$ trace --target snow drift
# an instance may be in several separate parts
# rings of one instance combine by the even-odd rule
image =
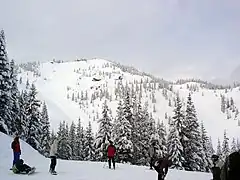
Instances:
[[[1,179],[8,180],[24,180],[27,178],[35,180],[48,180],[53,179],[64,180],[68,179],[75,180],[130,180],[128,179],[137,180],[153,180],[157,179],[157,175],[155,171],[148,170],[149,167],[127,165],[123,164],[116,164],[116,170],[112,170],[108,169],[106,163],[92,162],[71,161],[63,160],[58,160],[56,169],[59,175],[54,176],[48,173],[49,167],[49,159],[44,157],[24,142],[20,140],[22,152],[22,158],[28,165],[36,167],[36,172],[30,176],[24,175],[13,174],[13,172],[9,170],[12,164],[12,152],[11,147],[12,137],[6,135],[0,132],[0,141],[1,145],[0,156],[1,161],[0,166],[0,175]],[[174,170],[169,170],[166,180],[206,180],[211,178],[211,174],[205,173],[193,172],[189,172]]]

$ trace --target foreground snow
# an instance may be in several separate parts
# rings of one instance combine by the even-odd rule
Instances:
[[[55,176],[48,174],[49,166],[49,159],[42,157],[38,152],[34,150],[28,145],[24,142],[21,141],[22,157],[28,165],[36,167],[36,173],[30,176],[24,175],[17,175],[12,173],[9,169],[11,167],[12,159],[12,154],[10,146],[12,138],[4,134],[0,133],[0,138],[1,146],[0,157],[1,161],[0,166],[0,175],[1,179],[8,180],[25,180],[26,178],[38,180],[46,180],[50,179],[67,180],[114,180],[153,180],[157,179],[157,174],[153,171],[148,170],[148,167],[143,167],[128,165],[121,164],[117,164],[116,170],[109,170],[106,163],[91,162],[69,161],[59,160],[56,169],[59,175]],[[211,174],[204,173],[190,172],[181,171],[173,170],[169,170],[166,180],[207,180],[211,179]]]

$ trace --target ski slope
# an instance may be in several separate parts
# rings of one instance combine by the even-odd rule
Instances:
[[[123,76],[122,85],[128,84],[131,88],[131,82],[143,80],[152,79],[146,76],[134,75],[127,72],[123,72],[120,68],[111,66],[104,67],[104,65],[112,63],[102,59],[91,59],[93,60],[81,61],[75,61],[60,63],[55,63],[51,62],[41,63],[39,69],[41,76],[39,77],[34,76],[32,72],[23,71],[19,75],[22,79],[23,84],[19,85],[24,89],[27,79],[31,82],[34,82],[38,91],[38,97],[47,104],[50,120],[51,128],[57,131],[59,123],[64,120],[69,123],[77,121],[80,116],[83,126],[87,127],[88,121],[92,122],[94,134],[98,128],[96,113],[98,113],[101,119],[102,105],[105,100],[104,97],[101,101],[99,98],[93,101],[93,103],[90,102],[91,96],[94,92],[99,92],[107,86],[109,93],[113,96],[111,102],[107,100],[108,105],[112,112],[112,116],[115,117],[118,102],[115,98],[114,93],[114,89],[116,88],[118,81],[116,80],[119,76]],[[200,84],[191,82],[181,85],[173,85],[173,92],[167,91],[168,97],[172,102],[178,92],[184,103],[186,103],[186,99],[190,91],[187,89],[187,85],[197,85],[200,91],[192,92],[192,97],[197,113],[199,121],[203,122],[208,133],[212,138],[214,149],[217,145],[217,139],[223,140],[223,133],[226,128],[227,134],[230,139],[234,137],[239,139],[240,129],[238,125],[240,119],[239,115],[235,120],[234,114],[231,114],[233,118],[227,119],[227,115],[221,112],[221,100],[220,95],[223,94],[227,97],[233,97],[235,105],[240,111],[240,91],[238,87],[226,93],[222,90],[211,90],[200,87]],[[165,114],[171,117],[173,114],[173,107],[168,106],[169,100],[162,95],[162,89],[155,91],[156,102],[155,104],[156,112],[153,112],[153,104],[150,98],[152,91],[143,92],[142,105],[147,101],[149,105],[149,112],[152,113],[156,121],[159,120],[163,121],[166,126],[168,125],[168,119],[165,119]],[[79,101],[76,102],[71,100],[72,93],[76,94],[81,91],[87,92],[89,99],[83,102],[89,106],[85,107],[79,107]],[[93,78],[99,78],[102,80],[98,82],[92,81]],[[111,72],[111,76],[105,74]],[[71,96],[68,100],[67,96]]]
[[[12,138],[0,132],[0,140],[1,144],[0,157],[1,161],[0,166],[0,176],[2,180],[23,180],[27,179],[38,180],[55,180],[53,179],[62,180],[122,180],[153,180],[157,179],[157,174],[153,171],[147,169],[150,167],[145,167],[133,166],[125,164],[116,164],[116,170],[109,170],[106,165],[106,163],[92,162],[71,161],[63,160],[58,160],[56,168],[58,175],[56,176],[51,175],[48,173],[49,167],[49,159],[45,158],[23,141],[20,141],[21,145],[22,153],[22,158],[28,165],[36,167],[36,172],[30,176],[26,175],[22,175],[14,174],[9,169],[12,165],[12,151],[10,147],[11,141],[12,143]],[[170,169],[168,174],[165,180],[207,180],[211,179],[211,174],[205,173],[193,172],[189,172],[174,170]]]

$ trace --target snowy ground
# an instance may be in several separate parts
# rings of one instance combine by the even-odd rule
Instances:
[[[42,156],[28,145],[21,140],[22,158],[26,163],[32,166],[36,166],[36,172],[30,176],[13,174],[9,169],[12,163],[12,152],[10,146],[12,138],[4,134],[0,133],[0,138],[1,146],[0,157],[1,161],[0,166],[0,174],[1,180],[25,180],[26,178],[36,180],[42,180],[40,179],[49,180],[55,179],[62,180],[121,180],[153,180],[157,179],[157,175],[154,171],[148,170],[148,167],[141,167],[121,164],[117,164],[116,170],[108,170],[106,163],[73,161],[58,160],[56,169],[59,175],[55,176],[48,174],[49,166],[49,159]],[[204,173],[190,172],[181,171],[173,170],[169,170],[168,177],[167,175],[166,180],[207,180],[211,179],[211,174]]]

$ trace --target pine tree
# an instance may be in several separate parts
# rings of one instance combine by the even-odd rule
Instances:
[[[205,154],[203,150],[202,143],[198,120],[196,114],[195,108],[191,98],[191,94],[189,94],[187,104],[186,114],[186,118],[184,126],[186,128],[184,131],[184,139],[182,140],[183,144],[184,151],[184,155],[186,162],[185,166],[186,170],[201,171],[205,171],[205,162],[204,164]]]
[[[168,152],[170,155],[169,160],[170,158],[173,163],[172,167],[176,169],[182,170],[184,169],[183,166],[184,160],[185,162],[183,155],[183,149],[182,145],[180,141],[179,133],[174,125],[175,124],[171,124],[170,131],[168,138]]]
[[[132,161],[133,164],[142,165],[146,165],[148,164],[149,154],[149,146],[151,143],[151,141],[157,141],[157,139],[153,134],[152,125],[148,113],[146,107],[143,111],[140,102],[136,102],[134,106],[133,107],[133,117],[132,115],[133,120],[132,127],[132,140],[131,140],[133,145],[134,155]],[[153,135],[151,140],[151,134]],[[152,131],[151,132],[151,133],[148,132]]]
[[[40,140],[40,146],[41,152],[44,156],[48,157],[50,149],[50,124],[49,120],[47,107],[45,101],[42,108],[41,117],[41,127],[42,131],[41,129]]]
[[[69,142],[71,149],[71,155],[70,159],[71,159],[75,160],[76,158],[77,149],[76,146],[76,127],[73,121],[70,127],[69,136]]]
[[[225,96],[223,94],[221,97],[221,110],[224,114],[226,110],[226,105]]]
[[[209,137],[209,153],[212,154],[210,155],[215,154],[215,150],[214,150],[211,137]]]
[[[19,98],[20,94],[17,85],[17,76],[16,69],[15,65],[14,60],[11,60],[10,65],[10,80],[11,84],[10,89],[10,106],[11,124],[10,131],[15,134],[20,134],[21,129],[18,129],[18,126],[20,122],[20,115]]]
[[[77,150],[76,155],[76,159],[79,160],[84,160],[86,156],[84,151],[85,139],[84,130],[81,124],[81,119],[79,118],[78,120],[76,136],[76,148]]]
[[[184,126],[184,113],[182,109],[182,106],[179,96],[177,96],[176,101],[176,108],[174,110],[174,116],[172,118],[172,122],[175,128],[178,132],[178,134],[180,138],[180,142],[183,143],[184,137],[184,132],[185,134],[184,129],[185,131]]]
[[[236,145],[238,152],[240,149],[240,143],[238,138],[237,141]]]
[[[229,154],[230,153],[229,142],[228,143],[229,140],[226,133],[226,129],[224,132],[224,137],[222,147],[222,153],[223,157],[221,158],[225,159]]]
[[[60,125],[59,129],[58,138],[60,140],[58,144],[58,152],[59,158],[69,160],[71,157],[71,149],[69,141],[69,137],[68,126],[64,120]]]
[[[99,128],[95,143],[96,150],[97,156],[96,158],[101,161],[103,161],[106,156],[106,150],[108,142],[111,139],[112,135],[112,123],[110,118],[108,114],[109,109],[108,108],[106,101],[105,102],[103,105],[102,117],[99,121],[98,119],[99,127]]]
[[[85,146],[85,156],[86,154],[85,160],[90,161],[88,160],[92,161],[95,160],[95,148],[93,147],[94,139],[92,131],[92,126],[90,121],[89,120],[88,127],[86,129],[86,140],[84,148]]]
[[[41,124],[40,120],[41,118],[40,110],[39,109],[41,105],[39,100],[37,100],[37,91],[34,84],[32,84],[29,94],[28,93],[26,112],[26,118],[27,123],[26,132],[25,138],[26,136],[26,142],[31,145],[34,149],[42,151],[39,148],[39,142],[41,138],[42,131]]]
[[[132,124],[133,118],[130,106],[129,96],[127,92],[123,105],[122,105],[120,100],[117,110],[116,124],[114,125],[117,127],[116,130],[115,135],[116,133],[115,143],[118,150],[118,157],[117,161],[120,162],[131,162],[133,157],[133,151],[132,132]]]
[[[217,151],[217,155],[220,156],[222,156],[222,151],[220,139],[218,139]]]
[[[157,133],[159,137],[160,145],[160,156],[163,157],[167,154],[167,142],[166,135],[167,137],[166,129],[162,120],[161,124],[159,119],[158,121],[157,126]]]
[[[26,139],[26,136],[24,136],[28,133],[26,132],[27,128],[27,105],[28,95],[26,90],[21,92],[18,102],[19,101],[20,112],[19,117],[19,121],[17,121],[15,125],[16,125],[16,128],[18,131],[19,136],[23,139]]]
[[[0,35],[0,131],[7,134],[12,134],[11,130],[10,130],[12,123],[10,108],[10,88],[11,84],[10,80],[10,76],[9,61],[7,55],[5,37],[4,32],[5,31],[1,30]]]
[[[235,140],[235,138],[233,138],[231,146],[231,153],[234,152],[238,151],[237,150],[237,146]]]
[[[206,172],[210,172],[211,164],[211,156],[213,153],[213,149],[210,141],[207,135],[206,129],[205,128],[203,122],[201,124],[201,137],[202,145],[204,153],[205,159],[204,158],[205,168],[206,166],[205,170]]]

